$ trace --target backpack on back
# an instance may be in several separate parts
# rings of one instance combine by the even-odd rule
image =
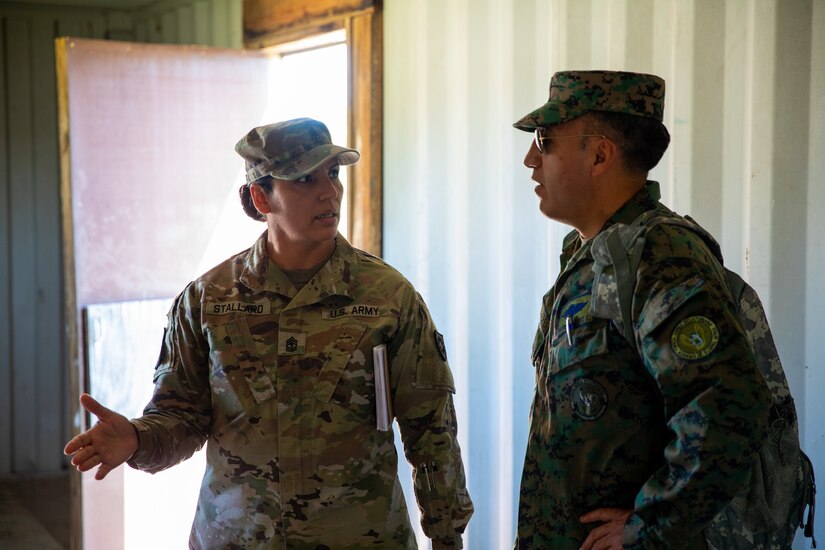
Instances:
[[[705,538],[711,550],[790,549],[797,528],[803,528],[805,537],[812,538],[811,548],[817,548],[813,532],[816,493],[813,468],[810,460],[800,449],[796,410],[762,304],[753,288],[733,272],[724,267],[729,288],[758,366],[772,394],[773,404],[770,411],[768,433],[754,461],[749,482],[704,530]],[[631,317],[631,303],[647,231],[658,224],[667,223],[687,228],[700,236],[722,265],[720,246],[711,235],[689,217],[683,217],[661,206],[641,215],[630,224],[615,224],[595,237],[591,246],[595,277],[591,299],[591,313],[597,317],[611,319],[633,348],[638,352]]]

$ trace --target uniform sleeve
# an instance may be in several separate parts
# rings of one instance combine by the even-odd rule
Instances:
[[[679,548],[701,536],[701,531],[733,497],[747,481],[754,456],[765,436],[767,414],[771,401],[770,393],[757,367],[728,290],[724,272],[704,245],[682,228],[670,228],[670,235],[657,229],[650,232],[634,295],[635,329],[644,364],[658,387],[672,439],[664,450],[663,465],[636,494],[634,514],[630,516],[623,533],[625,548]]]
[[[160,353],[154,376],[155,387],[152,398],[145,408],[142,416],[131,421],[138,435],[138,449],[128,463],[131,467],[154,473],[175,465],[192,456],[203,444],[208,436],[211,417],[208,372],[208,347],[200,327],[200,302],[191,284],[175,301],[169,313]]]
[[[443,338],[437,331],[422,299],[413,289],[409,289],[402,308],[399,329],[389,345],[392,385],[394,392],[393,403],[407,459],[414,469],[414,489],[421,516],[421,522],[424,533],[443,547],[462,548],[461,536],[473,512],[473,505],[466,488],[465,477],[457,435],[456,418],[452,396],[455,391],[453,379],[447,361]]]

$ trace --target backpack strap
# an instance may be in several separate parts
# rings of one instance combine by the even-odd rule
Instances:
[[[746,285],[745,281],[743,280],[741,276],[727,268],[725,268],[727,278],[728,286],[731,292],[735,304],[739,304],[742,298],[742,295]]]
[[[668,224],[681,226],[699,235],[703,241],[721,264],[722,258],[720,246],[710,234],[688,216],[681,216],[662,206],[658,208],[644,212],[629,224],[614,224],[595,237],[591,248],[595,263],[596,279],[591,300],[591,311],[594,316],[619,320],[622,326],[621,331],[626,340],[637,353],[639,352],[633,328],[632,313],[633,294],[637,278],[637,271],[640,264],[647,232],[659,224]],[[738,275],[726,269],[728,280],[737,303],[746,285]]]
[[[616,280],[618,304],[624,331],[624,337],[638,353],[632,322],[632,296],[636,280],[636,271],[641,254],[637,255],[638,261],[631,261],[622,241],[618,230],[609,231],[605,239],[605,244],[614,269]]]

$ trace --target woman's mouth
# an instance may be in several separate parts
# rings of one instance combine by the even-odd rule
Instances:
[[[338,211],[330,211],[320,214],[314,218],[321,221],[333,221],[338,219]]]

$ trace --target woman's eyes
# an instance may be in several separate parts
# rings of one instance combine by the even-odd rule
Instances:
[[[329,179],[334,181],[338,179],[340,170],[337,167],[330,170],[328,174]],[[310,174],[308,175],[294,180],[299,183],[313,183],[315,178]]]

